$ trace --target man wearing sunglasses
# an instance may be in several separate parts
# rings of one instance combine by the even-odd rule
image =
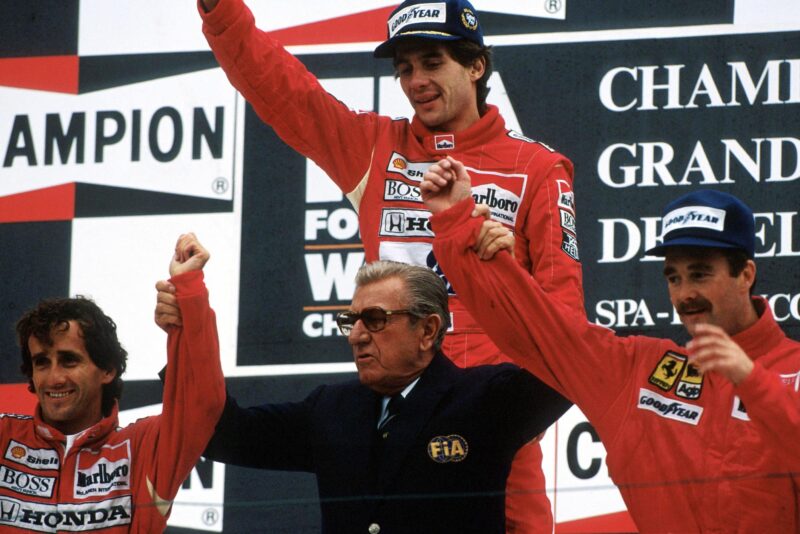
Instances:
[[[641,336],[617,337],[613,331],[584,321],[552,298],[506,254],[500,253],[490,261],[481,261],[471,248],[488,223],[473,219],[473,201],[469,195],[469,175],[458,161],[445,161],[429,170],[421,187],[437,233],[434,248],[449,278],[486,330],[514,360],[575,401],[597,431],[606,448],[609,474],[617,485],[636,524],[642,532],[799,532],[800,475],[800,343],[787,338],[777,323],[765,298],[752,294],[756,278],[754,217],[751,209],[734,196],[717,190],[699,190],[682,196],[667,205],[662,218],[662,243],[646,253],[664,257],[663,272],[671,302],[692,340],[684,347],[670,340]]]
[[[505,533],[504,492],[511,463],[517,449],[544,430],[568,408],[570,403],[530,374],[511,364],[460,369],[439,350],[449,323],[448,295],[441,278],[430,269],[396,262],[379,261],[364,265],[356,276],[356,288],[350,309],[337,317],[337,323],[351,346],[359,380],[317,387],[304,401],[242,408],[230,397],[204,457],[241,466],[315,473],[318,485],[323,532],[330,533]],[[180,319],[171,293],[160,285],[157,322],[162,328]]]

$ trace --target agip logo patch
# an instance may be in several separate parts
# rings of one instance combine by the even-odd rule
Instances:
[[[679,382],[675,393],[677,396],[688,399],[699,399],[702,390],[703,380],[703,376],[695,366],[691,364],[687,364],[684,369]]]
[[[468,443],[462,436],[453,434],[446,436],[438,436],[431,439],[428,445],[427,449],[429,457],[437,463],[447,463],[464,461],[468,454]]]

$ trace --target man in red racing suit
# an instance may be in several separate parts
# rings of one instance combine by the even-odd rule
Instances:
[[[69,321],[71,331],[86,340],[86,350],[94,361],[94,339],[112,340],[100,350],[113,346],[121,355],[119,374],[124,370],[125,351],[117,344],[114,324],[90,301],[81,298],[52,301],[47,310],[40,305],[31,324],[45,324],[40,319],[56,317],[49,310],[61,310],[50,336],[58,355],[35,350],[27,354],[33,370],[31,381],[40,400],[34,417],[0,414],[0,532],[70,532],[81,531],[149,534],[164,531],[174,497],[208,443],[225,403],[225,388],[219,358],[215,318],[209,304],[201,269],[206,259],[193,236],[184,236],[176,249],[187,261],[173,260],[170,268],[185,326],[171,330],[168,341],[168,354],[161,415],[144,418],[122,429],[118,428],[118,399],[109,397],[110,410],[104,415],[100,412],[99,389],[70,371],[82,366],[79,351],[64,350],[62,323]],[[74,417],[92,416],[88,411],[69,410],[86,406],[81,399],[91,397],[90,391],[97,393],[97,420],[77,432],[69,426]],[[86,328],[105,329],[105,335],[86,336]],[[94,312],[79,311],[80,319],[67,319],[76,310],[90,309]],[[88,324],[86,317],[103,317],[99,323]],[[51,361],[62,369],[46,370]],[[28,344],[27,336],[20,343]],[[47,371],[48,379],[40,378]]]
[[[589,323],[549,295],[506,254],[500,253],[490,261],[481,261],[473,251],[482,220],[470,217],[475,204],[465,193],[441,202],[444,194],[434,186],[430,194],[436,238],[433,247],[443,267],[463,301],[503,351],[582,408],[606,447],[609,473],[617,485],[636,524],[642,532],[799,532],[798,486],[800,425],[800,344],[788,339],[776,323],[765,299],[748,295],[755,276],[755,264],[748,258],[740,274],[733,276],[721,252],[738,246],[729,227],[740,221],[741,249],[752,259],[754,238],[752,212],[732,196],[710,191],[689,194],[674,202],[663,219],[677,226],[664,234],[664,245],[647,253],[664,255],[670,297],[693,339],[685,348],[671,341],[639,336],[617,338],[611,330]],[[724,231],[692,228],[680,209],[716,214],[726,210]]]
[[[516,256],[521,265],[534,276],[547,291],[579,313],[584,314],[572,187],[572,162],[550,148],[507,128],[496,107],[476,99],[475,81],[454,83],[441,72],[457,62],[445,52],[432,67],[416,58],[414,49],[407,54],[398,52],[403,31],[399,31],[375,52],[391,45],[383,56],[394,57],[398,78],[416,113],[411,121],[351,110],[324,90],[300,62],[266,34],[256,28],[251,11],[240,0],[204,1],[199,10],[204,22],[203,31],[215,55],[233,85],[242,93],[263,121],[272,127],[284,142],[319,165],[347,196],[358,214],[366,261],[391,260],[430,267],[442,274],[431,251],[430,213],[423,207],[419,187],[423,173],[434,162],[449,154],[466,163],[473,177],[473,197],[491,207],[493,218],[513,230],[516,236]],[[540,446],[533,444],[521,449],[513,466],[509,480],[509,530],[519,532],[552,532],[552,518],[544,490]],[[465,367],[509,361],[488,338],[453,294],[450,304],[453,325],[442,350],[457,365]],[[476,18],[474,36],[458,22],[472,10],[467,1],[447,1],[448,18],[452,9],[463,10],[440,26],[408,25],[425,47],[443,46],[424,30],[459,31],[463,41],[483,41]],[[460,83],[471,83],[472,101],[453,103],[475,114],[472,120],[436,122],[436,101],[455,102]],[[390,25],[400,15],[420,2],[404,2],[391,14]],[[490,72],[483,72],[484,85]]]

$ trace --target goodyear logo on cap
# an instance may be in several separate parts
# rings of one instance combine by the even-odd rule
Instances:
[[[687,228],[697,228],[708,229],[721,232],[724,230],[726,212],[723,210],[705,206],[687,206],[672,211],[663,217],[662,230],[662,235],[665,236],[670,232],[675,230]]]
[[[438,463],[442,463],[459,462],[465,459],[468,453],[468,446],[467,442],[462,436],[456,435],[450,435],[448,436],[438,436],[431,439],[427,447],[428,453],[431,459]]]
[[[432,3],[419,4],[407,7],[397,12],[388,20],[389,38],[393,37],[409,25],[427,23],[446,23],[446,3],[442,2]]]

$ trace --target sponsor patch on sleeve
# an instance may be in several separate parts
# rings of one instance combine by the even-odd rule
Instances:
[[[576,261],[580,261],[579,255],[578,244],[576,236],[568,232],[562,230],[562,242],[561,247],[562,251],[572,258]]]
[[[575,212],[575,203],[574,194],[570,185],[566,180],[557,180],[558,190],[559,190],[557,204],[559,208],[568,210],[574,214]]]
[[[559,209],[560,219],[562,228],[574,234],[577,234],[575,216],[570,212],[563,209]]]

